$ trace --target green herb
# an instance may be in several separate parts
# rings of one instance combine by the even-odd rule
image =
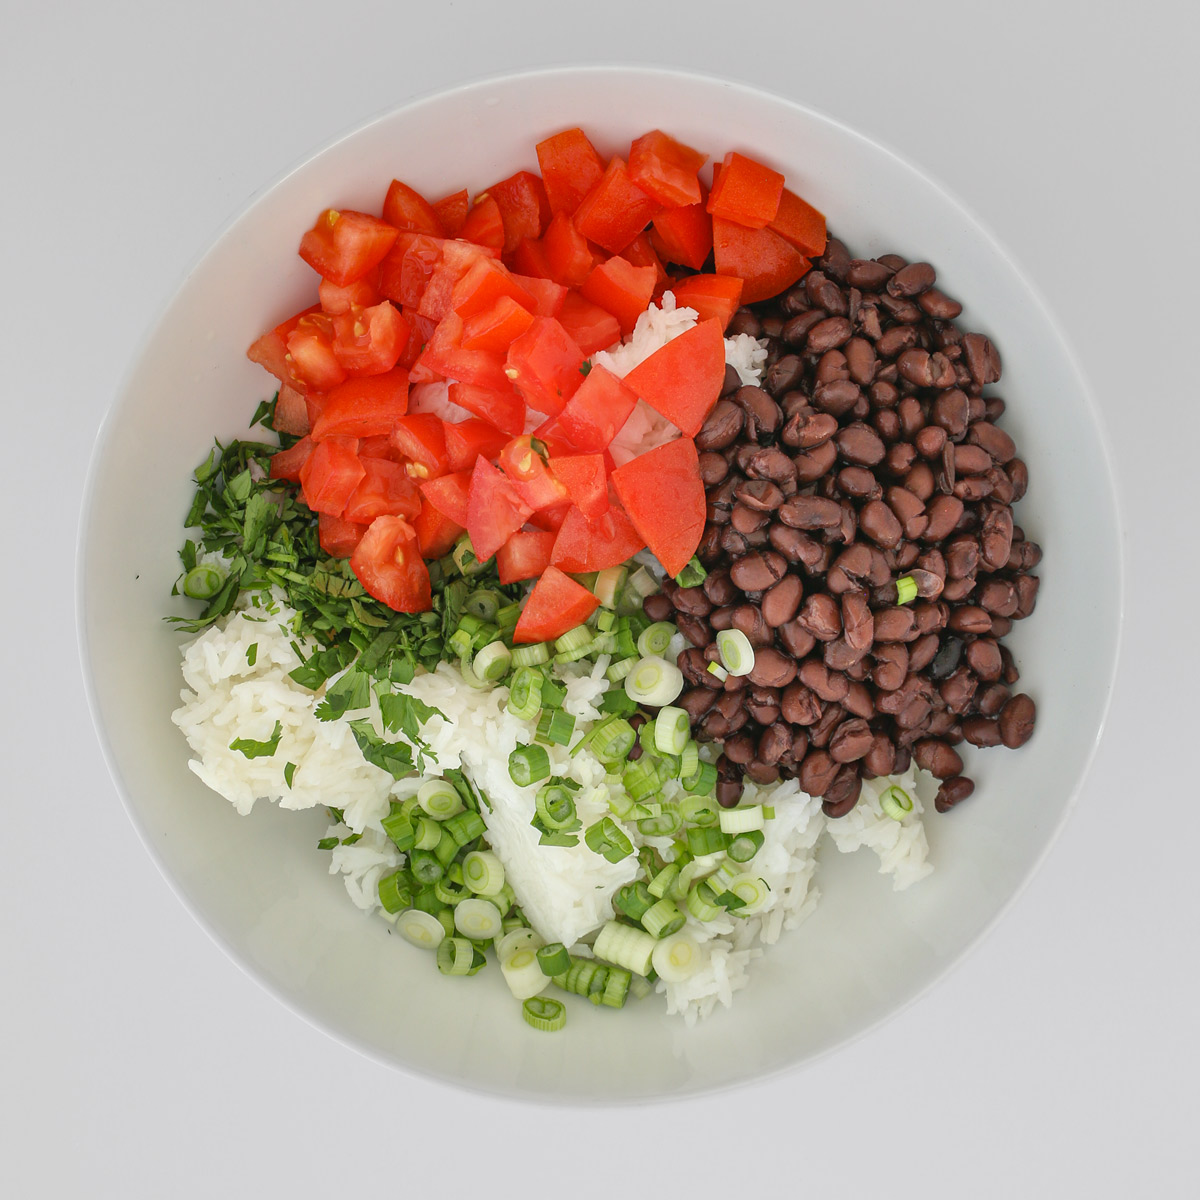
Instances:
[[[331,850],[339,844],[339,839],[335,837],[324,837],[318,841],[317,846],[319,850]]]
[[[592,364],[588,361],[584,361],[579,368],[580,373],[586,377],[590,372],[592,368]]]
[[[415,768],[410,748],[404,742],[389,742],[376,734],[369,720],[364,718],[349,723],[356,741],[365,759],[374,765],[392,774],[394,778],[401,779],[409,775]]]
[[[249,759],[273,756],[277,749],[282,735],[282,727],[280,722],[276,721],[271,737],[266,741],[259,741],[241,738],[236,739],[229,744],[229,749],[240,752]]]
[[[289,789],[292,787],[294,776],[296,769],[296,764],[292,762],[287,762],[284,768],[284,777],[286,785]]]
[[[253,643],[247,647],[245,658],[249,666],[254,666],[256,662],[258,645],[257,643]]]
[[[314,715],[321,720],[335,720],[343,716],[346,712],[366,708],[370,701],[370,677],[353,665],[336,681],[327,689],[324,699],[317,705]]]

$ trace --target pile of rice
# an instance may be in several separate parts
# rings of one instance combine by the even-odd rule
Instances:
[[[236,612],[189,643],[182,654],[185,689],[173,718],[193,750],[190,768],[244,814],[261,798],[290,810],[332,805],[343,810],[345,820],[329,829],[332,836],[360,835],[357,841],[333,849],[330,872],[341,875],[352,901],[365,912],[388,917],[378,903],[377,882],[405,861],[379,824],[392,802],[414,794],[421,779],[398,780],[363,760],[349,722],[364,717],[383,735],[377,703],[332,722],[314,715],[324,689],[312,693],[287,677],[299,661],[291,625],[295,615],[278,600],[270,611],[253,607]],[[491,803],[483,812],[489,842],[503,863],[519,904],[540,936],[588,954],[587,940],[613,915],[611,894],[639,870],[635,856],[614,865],[585,847],[541,847],[532,825],[536,787],[518,788],[508,776],[507,757],[516,746],[533,740],[534,724],[506,713],[507,688],[471,689],[454,667],[442,663],[435,672],[419,675],[405,690],[438,710],[421,732],[440,771],[462,766]],[[683,984],[658,983],[669,1013],[679,1013],[690,1024],[731,1000],[749,981],[749,964],[785,930],[798,926],[818,903],[816,851],[823,835],[840,852],[869,846],[898,891],[930,873],[917,783],[911,771],[898,781],[914,798],[914,810],[898,823],[879,808],[880,781],[866,782],[859,804],[848,817],[829,823],[822,814],[819,799],[806,796],[794,780],[760,788],[748,782],[744,801],[772,805],[776,816],[765,823],[765,843],[751,865],[771,889],[768,906],[752,918],[724,915],[706,924],[689,918],[688,929],[704,950],[705,966]],[[550,746],[551,772],[578,782],[577,807],[584,825],[609,812],[605,768],[590,752]],[[598,703],[608,686],[603,659],[567,669],[565,710],[577,718],[576,741],[599,716]],[[276,753],[249,759],[229,746],[236,738],[270,740],[277,721],[282,731]],[[641,837],[634,826],[624,827],[631,840],[673,854],[671,839]],[[293,763],[290,787],[284,771]]]

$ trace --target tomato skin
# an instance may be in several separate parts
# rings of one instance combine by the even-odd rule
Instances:
[[[304,436],[310,433],[310,424],[305,395],[288,384],[282,384],[279,390],[274,409],[272,424],[276,432],[297,436]]]
[[[540,239],[525,238],[510,255],[506,256],[507,265],[515,276],[551,280],[551,271],[544,246]]]
[[[550,473],[564,486],[571,501],[588,519],[595,519],[603,515],[609,509],[609,500],[605,464],[603,454],[591,454],[551,457],[548,465]]]
[[[406,308],[417,309],[432,273],[441,260],[444,239],[410,232],[400,232],[395,243],[380,265],[379,294]]]
[[[567,288],[578,288],[587,278],[591,272],[596,260],[585,239],[578,231],[568,214],[561,212],[553,216],[541,242],[551,279]]]
[[[507,370],[515,373],[508,376],[521,392],[528,407],[547,415],[558,414],[584,380],[579,370],[585,355],[555,318],[536,317],[528,330],[513,342],[506,357]]]
[[[383,515],[373,521],[351,555],[350,566],[368,593],[395,611],[406,612],[422,612],[431,609],[431,583],[428,569],[423,561],[414,527],[402,517]]]
[[[619,321],[612,313],[575,291],[570,291],[567,295],[558,321],[585,357],[612,346],[620,340],[621,332]]]
[[[550,219],[550,209],[542,179],[528,171],[520,171],[486,189],[488,195],[494,199],[499,209],[504,233],[502,253],[507,254],[516,248],[525,237],[539,238]]]
[[[635,140],[631,145],[628,168],[631,180],[642,190],[665,206],[678,207],[698,203],[701,199],[700,184],[696,174],[707,159],[706,155],[687,146],[659,130],[654,130]]]
[[[376,517],[383,515],[401,516],[410,521],[418,515],[421,505],[421,497],[415,484],[400,464],[383,458],[364,458],[360,456],[359,460],[365,472],[363,478],[347,502],[342,516],[347,521],[368,526]]]
[[[713,248],[713,224],[704,202],[679,208],[663,210],[654,217],[650,241],[662,259],[695,270],[702,268]]]
[[[391,302],[385,300],[371,308],[353,309],[333,317],[334,333],[333,352],[338,361],[347,371],[357,375],[374,375],[391,371],[399,360],[409,340],[410,330],[407,322]]]
[[[615,256],[592,270],[580,290],[582,296],[613,315],[618,321],[621,334],[627,336],[631,333],[638,318],[651,302],[658,274],[652,266],[634,266],[621,256]]]
[[[696,434],[719,397],[725,374],[724,337],[720,321],[706,320],[667,343],[631,371],[625,378],[626,385],[690,437]]]
[[[445,236],[451,238],[458,237],[465,222],[469,207],[469,197],[465,188],[434,202],[432,206],[444,231]]]
[[[822,213],[785,187],[783,191],[777,215],[769,224],[769,228],[787,241],[803,255],[809,258],[819,257],[824,253],[827,240],[826,220]]]
[[[555,532],[539,530],[528,530],[515,532],[495,554],[500,583],[505,585],[523,580],[540,576],[550,564],[550,558],[555,538]]]
[[[441,513],[427,501],[423,501],[420,513],[413,523],[413,527],[416,533],[419,551],[424,559],[438,559],[449,553],[453,548],[459,537],[465,530],[464,526],[456,523]]]
[[[476,458],[481,454],[490,461],[499,454],[509,439],[508,435],[485,421],[473,418],[460,422],[445,422],[443,427],[448,464],[450,472],[460,472],[472,469]]]
[[[498,454],[498,466],[512,482],[525,504],[533,511],[560,505],[569,499],[567,488],[550,471],[542,457],[532,446],[532,436],[520,436],[509,441]]]
[[[647,452],[615,470],[611,477],[617,496],[637,531],[671,577],[679,574],[691,559],[703,535],[706,513],[705,488],[700,478],[697,452],[691,437],[682,437]]]
[[[498,301],[506,297],[511,299],[531,313],[536,311],[536,300],[502,264],[488,257],[479,257],[455,284],[450,297],[450,307],[465,321],[471,317],[492,309]]]
[[[740,306],[745,282],[738,277],[708,274],[688,276],[672,288],[678,307],[690,307],[697,311],[699,321],[718,319],[722,330],[726,329],[734,314]]]
[[[349,558],[366,531],[367,525],[354,523],[326,513],[321,513],[318,517],[318,532],[319,544],[324,552],[335,558]]]
[[[637,393],[603,366],[593,365],[580,387],[555,420],[554,427],[575,450],[581,453],[601,452],[606,449],[632,413],[638,401]]]
[[[582,130],[577,127],[565,130],[537,144],[536,152],[551,213],[574,212],[586,196],[603,176],[605,167],[603,160]]]
[[[459,235],[462,239],[493,250],[498,254],[505,246],[505,233],[502,215],[497,201],[489,195],[482,201],[477,200],[467,216]]]
[[[348,501],[365,475],[365,470],[357,455],[357,438],[334,436],[316,444],[311,454],[300,468],[299,475],[305,503],[315,512],[325,512],[335,516],[342,516]]]
[[[529,328],[534,318],[534,314],[508,296],[503,296],[491,308],[466,319],[463,329],[462,345],[465,350],[481,350],[505,355],[512,342]]]
[[[641,231],[662,206],[658,200],[646,194],[630,179],[625,162],[616,156],[610,162],[602,178],[588,194],[574,214],[575,226],[582,235],[614,254],[619,254]]]
[[[448,464],[443,424],[439,417],[428,413],[413,413],[397,418],[393,424],[390,436],[394,452],[410,462],[407,471],[411,478],[421,480],[439,476],[447,472]]]
[[[387,373],[348,380],[331,391],[319,404],[319,412],[313,422],[313,437],[316,442],[331,435],[350,436],[361,438],[390,434],[396,420],[406,414],[408,402],[408,375],[401,367]]]
[[[556,534],[563,524],[569,511],[573,506],[568,502],[535,511],[529,517],[528,524],[535,527],[539,530]]]
[[[735,222],[747,228],[762,229],[777,217],[785,180],[782,174],[750,158],[732,151],[726,155],[716,176],[707,201],[707,210],[713,217]]]
[[[356,211],[326,209],[318,218],[313,228],[304,234],[300,246],[299,255],[323,277],[343,287],[366,275],[381,263],[396,241],[397,230],[378,218]]]
[[[407,230],[439,237],[446,237],[446,232],[433,206],[415,190],[395,178],[389,185],[382,208],[382,217],[385,222],[399,230]]]
[[[335,336],[331,317],[318,312],[302,317],[287,338],[287,350],[291,376],[303,390],[328,391],[345,380],[348,373],[338,360],[334,348]]]
[[[523,526],[532,511],[532,507],[525,503],[513,482],[484,458],[478,457],[473,468],[468,501],[468,518],[467,527],[476,556],[482,561],[490,559],[509,537]]]
[[[647,546],[646,539],[621,508],[613,506],[594,520],[590,520],[573,504],[558,531],[551,561],[558,568],[573,573],[589,572],[620,565]]]
[[[547,277],[533,277],[515,274],[511,277],[531,296],[534,302],[533,312],[538,316],[557,317],[561,311],[568,293],[566,287],[556,283]]]
[[[526,421],[526,404],[506,380],[506,388],[495,389],[455,381],[449,385],[449,397],[450,401],[511,436],[518,435],[524,430]]]
[[[313,451],[314,445],[309,437],[304,437],[292,447],[278,451],[271,456],[269,473],[270,477],[296,483],[300,482],[302,469]]]
[[[333,316],[355,309],[369,308],[379,303],[382,296],[378,293],[379,267],[363,277],[342,288],[323,278],[318,288],[321,309],[326,313]]]
[[[424,501],[462,528],[466,527],[468,519],[469,494],[472,470],[464,469],[423,482],[420,487]]]
[[[418,366],[422,364],[442,377],[504,393],[512,390],[513,380],[506,374],[504,357],[487,351],[463,349],[462,342],[464,328],[463,321],[456,313],[450,312],[436,326],[418,360]]]
[[[588,590],[552,565],[546,568],[527,599],[513,634],[514,643],[523,644],[547,641],[558,637],[587,620],[599,605],[598,599]]]
[[[805,274],[811,265],[794,247],[770,229],[753,230],[714,216],[714,258],[716,274],[735,276],[743,280],[742,304],[751,304],[768,299],[783,292]]]

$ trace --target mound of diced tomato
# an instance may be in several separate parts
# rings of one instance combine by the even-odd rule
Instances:
[[[518,640],[554,638],[587,616],[593,606],[569,576],[620,564],[647,545],[673,575],[687,565],[703,533],[705,506],[693,437],[718,399],[725,374],[723,332],[739,305],[769,298],[795,283],[825,246],[825,220],[770,167],[736,151],[713,163],[711,184],[700,177],[709,156],[655,129],[634,140],[625,153],[604,158],[580,128],[547,137],[535,147],[540,173],[522,170],[470,197],[465,188],[435,199],[396,179],[383,190],[379,213],[326,209],[301,239],[298,253],[320,276],[316,303],[273,327],[247,353],[280,380],[274,427],[299,439],[273,456],[271,476],[296,483],[317,518],[321,545],[331,556],[346,557],[368,593],[398,611],[423,611],[432,603],[427,561],[447,554],[465,530],[480,558],[495,558],[502,583],[538,580],[517,630]],[[659,349],[622,379],[587,360],[631,332],[640,314],[668,288],[700,317],[696,326]],[[683,436],[616,468],[608,449],[640,398],[681,429]],[[471,417],[452,422],[409,401],[437,392]]]

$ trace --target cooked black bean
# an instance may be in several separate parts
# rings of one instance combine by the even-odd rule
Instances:
[[[935,798],[935,807],[937,812],[944,813],[971,795],[974,791],[975,786],[973,781],[966,777],[961,775],[945,780],[940,786]]]

